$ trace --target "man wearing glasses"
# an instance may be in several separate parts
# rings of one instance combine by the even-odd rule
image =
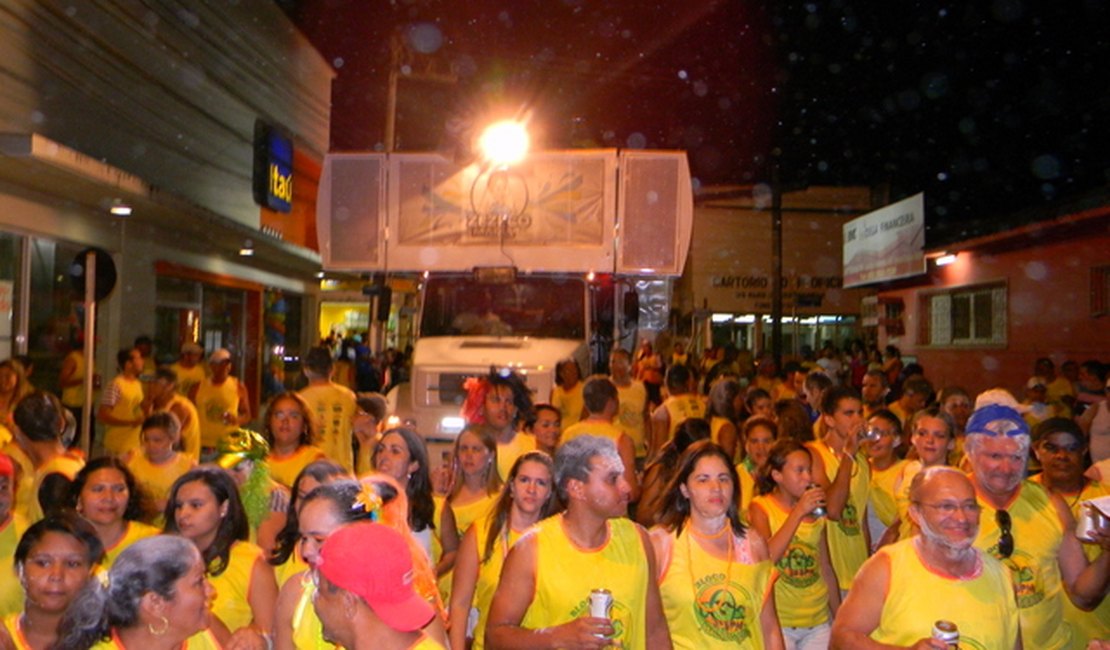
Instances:
[[[974,546],[979,529],[980,508],[971,480],[957,469],[935,465],[919,472],[910,483],[908,514],[920,530],[920,534],[885,547],[864,564],[834,622],[832,647],[859,650],[894,647],[935,648],[939,650],[950,647],[943,641],[932,639],[931,627],[937,619],[955,623],[960,634],[959,645],[966,648],[1021,649],[1018,611],[1009,574],[999,561]]]
[[[967,424],[966,450],[973,469],[972,478],[982,510],[979,534],[975,545],[1001,560],[1010,571],[1017,599],[1023,637],[1026,647],[1049,650],[1073,647],[1074,630],[1064,620],[1064,599],[1069,597],[1076,606],[1086,610],[1096,607],[1105,596],[1110,582],[1110,554],[1104,553],[1095,561],[1089,563],[1074,532],[1075,520],[1060,495],[1052,495],[1040,485],[1024,480],[1030,445],[1030,429],[1015,408],[1001,404],[988,404],[975,409]],[[1110,549],[1110,530],[1102,530],[1096,537],[1103,551]]]

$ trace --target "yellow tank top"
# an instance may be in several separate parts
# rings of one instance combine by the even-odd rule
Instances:
[[[192,387],[198,384],[206,378],[205,366],[201,363],[195,364],[191,368],[186,368],[176,361],[168,367],[175,372],[177,377],[177,386],[176,391],[180,396],[188,397]]]
[[[140,499],[144,520],[155,526],[161,527],[164,523],[164,507],[158,507],[158,503],[164,503],[168,499],[173,483],[192,468],[194,464],[193,459],[180,452],[175,452],[172,458],[163,463],[153,464],[145,454],[140,452],[132,455],[128,462],[128,466],[135,479],[141,495]]]
[[[357,407],[355,395],[349,388],[333,383],[325,385],[309,386],[298,393],[309,405],[317,424],[317,444],[329,458],[343,466],[348,472],[353,471],[354,463],[352,441],[352,421]]]
[[[126,523],[127,527],[123,536],[113,545],[105,549],[105,554],[104,559],[101,564],[101,568],[106,571],[110,568],[122,551],[137,541],[152,536],[160,534],[161,530],[152,526],[136,521],[130,521]]]
[[[1081,610],[1074,605],[1067,596],[1063,599],[1064,609],[1064,620],[1072,625],[1075,636],[1073,646],[1084,649],[1092,639],[1105,639],[1110,631],[1110,598],[1104,598],[1101,604],[1090,612]],[[1074,516],[1078,518],[1081,504],[1087,500],[1110,495],[1110,485],[1098,482],[1088,481],[1079,494],[1070,494],[1060,493]],[[1087,559],[1092,562],[1102,554],[1099,545],[1083,543],[1082,546]],[[1030,481],[1041,484],[1041,475],[1030,477]]]
[[[743,523],[749,524],[749,510],[751,502],[756,495],[756,469],[750,458],[746,458],[736,465],[736,470],[739,478],[740,500],[740,510],[739,514]]]
[[[304,561],[301,557],[298,549],[295,550],[284,563],[273,568],[278,588],[283,587],[286,582],[304,572],[309,570],[309,566]]]
[[[618,386],[619,407],[615,422],[632,440],[635,448],[636,458],[645,458],[647,453],[645,437],[645,423],[644,416],[647,399],[647,392],[642,382],[633,379],[630,385],[624,387]]]
[[[473,523],[480,518],[484,519],[490,508],[497,498],[498,494],[484,496],[476,501],[463,505],[451,505],[455,519],[457,536],[460,540]],[[433,555],[437,565],[442,553],[442,544],[440,539],[442,508],[446,506],[446,500],[442,504],[436,500],[435,520],[436,532],[433,533]],[[453,581],[453,571],[449,571],[437,580],[440,596],[444,603],[449,603]]]
[[[910,501],[909,494],[909,489],[913,479],[922,469],[922,463],[917,460],[911,460],[906,462],[901,473],[895,480],[895,501],[899,523],[899,539],[908,539],[919,532],[910,517],[909,512]]]
[[[776,565],[779,572],[774,588],[780,624],[784,627],[810,628],[829,621],[829,592],[821,573],[819,549],[823,542],[822,535],[826,527],[826,519],[822,517],[811,521],[803,519],[782,558]],[[761,508],[768,518],[772,535],[786,523],[789,513],[772,495],[762,495],[754,498],[751,506]]]
[[[680,425],[688,418],[703,418],[705,414],[705,404],[700,397],[692,393],[679,395],[668,397],[663,403],[663,407],[667,410],[669,421],[668,441],[674,438],[675,433]]]
[[[216,447],[225,434],[238,428],[235,423],[225,424],[223,418],[225,413],[230,413],[233,417],[238,418],[239,403],[238,380],[230,376],[219,386],[214,386],[209,378],[200,382],[196,395],[195,404],[198,415],[201,443],[202,447]]]
[[[1009,649],[1014,647],[1019,628],[1017,607],[1013,599],[1012,583],[1006,569],[994,558],[981,552],[981,568],[974,577],[962,580],[939,575],[922,564],[916,546],[916,538],[910,538],[885,547],[878,553],[889,557],[891,578],[879,625],[869,636],[875,641],[901,647],[911,646],[918,640],[929,635],[934,621],[947,620],[956,624],[960,633],[959,648],[969,650]]]
[[[610,590],[613,599],[611,617],[615,632],[614,639],[626,650],[643,650],[646,646],[645,596],[648,586],[648,566],[638,526],[628,519],[609,519],[609,539],[601,548],[591,550],[579,549],[564,533],[563,515],[556,515],[537,524],[529,534],[535,535],[536,551],[536,587],[533,599],[522,620],[522,627],[534,629],[559,625],[589,614],[589,597],[592,589],[601,588]]]
[[[4,616],[2,624],[13,644],[15,650],[32,650],[31,646],[26,639],[22,632],[20,620],[22,615],[21,610]],[[18,581],[10,580],[12,582],[18,583]]]
[[[731,561],[712,556],[686,531],[676,539],[673,532],[667,535],[665,546],[669,547],[669,558],[656,558],[661,566],[665,566],[660,584],[661,598],[673,645],[676,649],[725,648],[748,648],[759,649],[764,647],[760,617],[764,604],[770,595],[773,567],[769,560],[752,564],[748,538],[733,537],[733,557]],[[661,529],[655,529],[653,536],[662,533]]]
[[[848,498],[839,521],[829,521],[827,539],[831,562],[841,590],[849,590],[856,574],[869,555],[869,551],[863,531],[863,521],[870,490],[870,469],[866,457],[861,453],[857,452],[853,466]],[[834,479],[839,467],[840,461],[824,442],[817,441],[806,445],[812,450],[817,452],[823,460],[827,476],[830,482]]]
[[[581,420],[575,424],[563,429],[560,439],[559,445],[561,446],[567,442],[577,437],[584,435],[589,435],[606,438],[617,444],[620,440],[620,436],[624,433],[615,423],[607,422]]]
[[[1072,646],[1072,627],[1063,620],[1063,600],[1067,598],[1064,592],[1057,559],[1064,532],[1063,527],[1047,493],[1042,486],[1025,480],[1020,487],[1017,497],[1007,510],[1011,516],[1015,550],[1009,559],[1003,559],[998,555],[997,548],[1000,532],[996,522],[996,510],[981,496],[979,502],[982,507],[979,534],[975,545],[1000,560],[1009,569],[1017,597],[1023,640],[1027,647],[1042,650],[1056,650]]]
[[[212,611],[227,627],[229,631],[233,632],[250,624],[253,619],[253,613],[248,598],[250,592],[252,573],[255,562],[262,560],[262,549],[248,542],[238,541],[232,544],[228,565],[224,571],[218,575],[210,575],[209,579],[217,594],[212,606]]]
[[[0,450],[11,459],[16,467],[18,477],[15,483],[15,500],[13,506],[13,511],[28,520],[31,513],[31,504],[33,500],[37,499],[37,495],[33,495],[32,487],[35,479],[35,469],[32,461],[17,443],[10,438],[10,432],[0,423],[0,437],[5,437],[7,441]]]
[[[7,522],[0,526],[0,575],[5,576],[0,582],[0,616],[5,616],[22,612],[24,603],[24,594],[19,580],[15,579],[14,554],[19,541],[27,527],[26,521],[20,514],[12,513]]]
[[[476,617],[476,622],[473,632],[473,641],[472,650],[484,650],[484,632],[492,599],[499,583],[501,570],[508,552],[522,534],[513,530],[506,524],[507,535],[499,535],[495,546],[488,560],[482,563],[489,537],[489,520],[484,518],[476,523],[476,542],[479,561],[479,571],[472,600],[471,617]]]
[[[513,465],[518,457],[528,452],[536,449],[536,442],[534,436],[521,432],[517,432],[512,441],[507,444],[497,443],[497,462],[499,475],[502,481],[506,481],[509,473]]]
[[[898,510],[894,493],[894,485],[907,461],[899,460],[886,469],[879,470],[871,466],[870,495],[869,506],[876,514],[884,526],[890,526],[898,514]]]
[[[315,588],[307,572],[301,579],[301,594],[297,601],[290,623],[292,627],[292,639],[295,647],[299,650],[331,650],[338,647],[324,639],[323,634],[322,624],[313,606],[313,599]],[[277,624],[281,624],[280,620]]]
[[[324,451],[317,446],[301,446],[291,454],[279,458],[272,453],[266,457],[266,462],[271,478],[279,484],[291,489],[296,478],[305,467],[315,461],[325,457]]]
[[[144,397],[142,385],[138,379],[131,379],[121,375],[114,378],[113,382],[117,396],[116,402],[111,407],[109,412],[112,417],[122,420],[140,420],[143,416],[142,404]],[[103,441],[103,445],[106,452],[113,455],[121,456],[130,450],[138,448],[140,425],[126,426],[106,425]]]
[[[573,388],[568,391],[561,386],[557,385],[552,389],[551,402],[560,412],[561,418],[561,426],[564,430],[581,420],[584,408],[583,382],[579,381]]]
[[[712,442],[720,445],[720,432],[723,427],[731,421],[726,418],[718,416],[713,416],[710,421],[711,437]]]
[[[183,422],[180,437],[179,448],[181,452],[192,458],[195,462],[199,462],[201,441],[199,414],[194,404],[186,397],[179,395],[175,395],[167,406],[167,410],[174,407],[186,410],[191,416],[187,422]]]
[[[30,510],[28,520],[33,523],[43,518],[44,513],[38,498],[42,483],[47,477],[53,474],[60,474],[72,482],[85,464],[82,458],[66,455],[60,455],[50,459],[36,470],[32,488],[32,499],[29,505]]]
[[[222,646],[218,642],[209,630],[204,630],[188,638],[183,645],[183,650],[222,650]],[[114,628],[111,637],[107,639],[102,640],[91,646],[90,650],[126,650],[126,646],[122,642]]]
[[[73,360],[75,371],[71,378],[73,381],[81,380],[79,384],[63,388],[61,392],[61,401],[64,406],[72,408],[83,408],[85,401],[84,381],[86,372],[86,367],[83,350],[73,350],[66,355],[66,360]]]

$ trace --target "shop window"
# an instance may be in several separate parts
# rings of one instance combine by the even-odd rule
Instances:
[[[921,340],[928,345],[1004,345],[1006,340],[1007,293],[1004,283],[963,287],[943,292],[928,293],[922,296],[921,312],[922,334]]]

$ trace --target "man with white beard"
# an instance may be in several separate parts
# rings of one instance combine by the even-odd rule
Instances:
[[[971,480],[956,469],[936,465],[918,473],[910,485],[910,515],[922,533],[883,548],[863,565],[838,613],[832,631],[832,647],[865,650],[883,648],[946,649],[946,642],[933,638],[932,627],[937,620],[954,624],[959,634],[959,647],[1008,649],[1021,647],[1018,611],[1008,571],[1000,562],[974,546],[979,529],[980,508]]]

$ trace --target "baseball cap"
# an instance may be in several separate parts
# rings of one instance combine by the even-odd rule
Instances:
[[[10,457],[3,453],[0,453],[0,476],[6,476],[13,477],[15,470],[14,462]]]
[[[200,345],[194,342],[185,342],[181,347],[181,354],[203,354],[204,350]]]
[[[225,348],[220,348],[212,352],[208,359],[209,363],[218,363],[231,360],[231,353]]]
[[[965,428],[966,434],[982,434],[996,436],[1014,437],[1024,435],[1030,435],[1029,425],[1015,408],[1002,404],[989,404],[976,409],[971,415]]]
[[[402,535],[390,527],[375,523],[354,523],[342,527],[329,536],[321,548],[318,570],[329,582],[362,598],[381,620],[395,630],[412,631],[423,627],[435,614],[433,607],[417,593],[414,587],[414,571],[410,549]]]

